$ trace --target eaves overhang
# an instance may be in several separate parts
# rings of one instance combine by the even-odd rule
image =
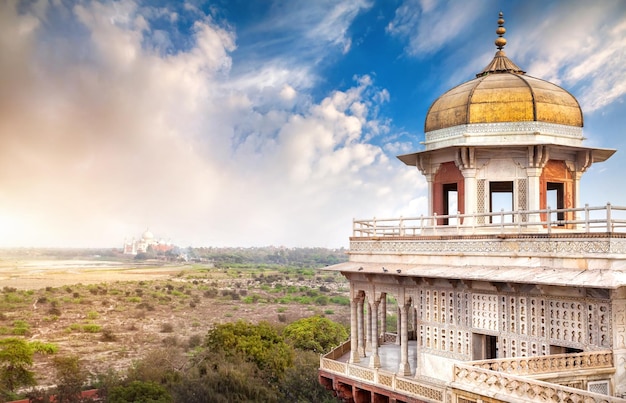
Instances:
[[[609,158],[617,151],[616,149],[600,148],[576,146],[570,146],[553,143],[529,144],[531,143],[519,143],[521,144],[491,145],[462,145],[452,146],[431,150],[425,150],[397,156],[398,159],[409,166],[419,166],[419,156],[423,156],[443,152],[446,150],[455,150],[463,148],[471,147],[475,149],[487,149],[496,147],[501,149],[512,148],[530,147],[538,145],[553,147],[557,149],[573,152],[582,151],[591,151],[592,163],[603,162]]]
[[[626,286],[626,270],[582,269],[542,267],[495,267],[469,265],[463,266],[449,266],[427,265],[351,261],[325,267],[323,270],[335,271],[345,273],[377,275],[395,277],[402,277],[423,278],[508,283],[546,285],[568,287],[577,287],[615,289]]]

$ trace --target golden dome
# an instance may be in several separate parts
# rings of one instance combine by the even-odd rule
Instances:
[[[506,31],[503,26],[504,21],[500,12],[499,26],[496,32],[499,36],[495,43],[498,49],[494,58],[477,77],[448,91],[434,101],[427,114],[425,124],[425,133],[454,126],[475,123],[515,122],[534,121],[581,127],[583,126],[583,117],[581,108],[575,97],[561,87],[546,81],[528,76],[513,62],[508,58],[502,48],[506,45],[506,41],[502,36]]]

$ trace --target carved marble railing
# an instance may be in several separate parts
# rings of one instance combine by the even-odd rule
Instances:
[[[562,402],[585,403],[624,403],[626,400],[541,381],[522,376],[585,370],[613,369],[613,354],[609,351],[579,353],[534,357],[487,360],[454,364],[454,380],[451,387],[485,396],[490,396],[502,401],[519,402],[539,402],[552,403]],[[337,361],[341,357],[350,352],[350,340],[320,358],[320,369],[345,376],[356,381],[368,383],[391,391],[437,402],[444,402],[446,397],[446,388],[423,380],[409,377],[399,376],[393,372]]]
[[[377,218],[361,220],[353,220],[353,237],[399,237],[410,236],[467,234],[541,232],[566,231],[578,233],[604,232],[608,233],[619,232],[626,232],[626,207],[613,206],[609,202],[606,206],[594,207],[585,206],[581,208],[557,209],[549,209],[527,211],[493,212],[477,214],[438,215],[430,216],[390,218]]]
[[[344,351],[347,343],[349,351],[349,342],[348,342],[325,355],[320,357],[320,369],[326,371],[342,375],[360,382],[364,382],[382,388],[395,392],[423,399],[434,402],[445,402],[445,388],[427,383],[414,378],[404,377],[388,371],[337,361],[330,357],[336,357],[340,351]]]
[[[466,363],[469,365],[488,370],[518,375],[534,375],[579,370],[591,370],[607,368],[613,368],[613,355],[611,351],[597,351],[593,352],[589,352],[541,356],[510,358],[487,360]]]
[[[326,358],[332,359],[334,360],[338,359],[347,353],[351,350],[351,340],[349,339],[343,343],[335,348],[325,355],[323,356]]]
[[[393,333],[387,332],[383,334],[382,339],[384,343],[396,343],[398,337],[397,333]]]
[[[470,365],[458,363],[454,365],[454,376],[453,387],[485,396],[492,396],[499,400],[513,402],[538,402],[555,403],[559,402],[588,403],[624,403],[626,400],[620,398],[588,392],[583,390],[567,387],[510,374],[485,369]]]

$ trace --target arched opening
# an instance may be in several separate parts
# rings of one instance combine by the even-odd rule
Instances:
[[[513,181],[495,181],[489,183],[489,211],[493,213],[501,212],[502,211],[509,212],[514,210]],[[498,215],[494,215],[490,217],[492,223],[513,222],[513,215],[508,215],[502,216]]]
[[[440,166],[435,176],[433,184],[433,196],[432,200],[433,206],[433,212],[439,216],[455,215],[460,212],[462,215],[464,212],[464,178],[461,172],[453,162],[446,162]],[[437,223],[439,225],[457,225],[456,219],[440,218]]]

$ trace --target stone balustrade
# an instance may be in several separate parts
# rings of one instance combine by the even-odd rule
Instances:
[[[594,351],[572,354],[564,354],[544,356],[522,357],[487,360],[479,361],[466,364],[483,369],[517,375],[535,375],[577,370],[591,370],[607,368],[613,368],[613,355],[611,351]]]
[[[589,392],[556,384],[530,379],[524,377],[482,368],[472,365],[458,363],[454,365],[454,378],[453,387],[487,396],[492,396],[499,400],[514,402],[542,402],[551,403],[563,402],[586,403],[610,403],[625,402],[624,399]]]
[[[326,358],[334,360],[338,359],[349,352],[350,352],[351,348],[351,340],[349,339],[337,347],[335,348],[324,356]]]
[[[445,402],[445,388],[409,377],[400,376],[392,372],[374,368],[370,368],[358,365],[338,361],[335,359],[350,351],[350,342],[348,341],[325,355],[320,357],[320,369],[338,374],[343,375],[352,379],[367,383],[396,392],[412,396],[434,402]]]
[[[513,402],[540,402],[609,403],[626,402],[624,399],[589,392],[582,390],[528,378],[522,375],[536,375],[550,373],[587,370],[608,369],[613,368],[613,354],[609,351],[585,352],[584,353],[488,360],[454,364],[454,380],[450,386],[455,389],[487,396],[492,396],[497,400]],[[445,402],[447,387],[421,379],[399,375],[389,371],[343,362],[336,360],[351,351],[349,341],[320,358],[320,369],[342,375],[354,380],[433,402]]]
[[[609,202],[606,206],[592,207],[586,205],[581,208],[529,210],[492,212],[475,214],[437,215],[431,216],[388,218],[377,218],[361,220],[353,220],[353,238],[408,237],[422,236],[445,235],[495,234],[540,232],[550,233],[554,231],[576,233],[602,233],[626,232],[626,207],[612,206]]]

